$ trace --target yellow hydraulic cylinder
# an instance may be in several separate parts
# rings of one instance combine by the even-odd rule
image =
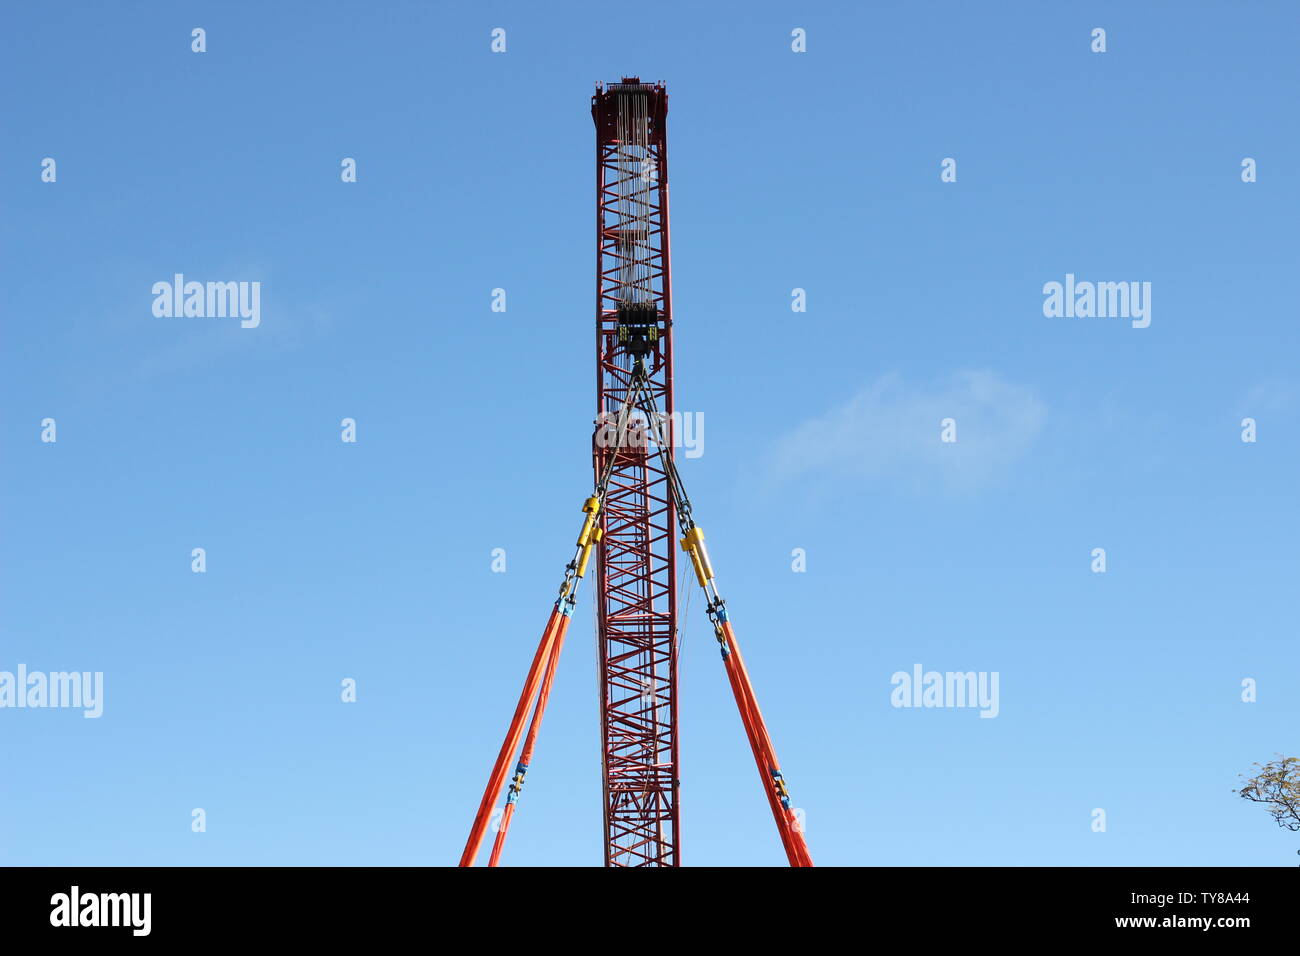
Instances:
[[[603,529],[596,527],[590,538],[589,544],[585,545],[581,555],[576,573],[578,578],[582,578],[585,574],[589,559],[595,544],[599,542],[603,535]]]
[[[681,549],[689,554],[700,586],[704,587],[714,576],[705,545],[703,531],[699,526],[693,526],[681,539]]]
[[[587,515],[576,543],[580,548],[588,545],[596,518],[600,508],[600,502],[598,497],[593,496],[585,500],[582,509]]]

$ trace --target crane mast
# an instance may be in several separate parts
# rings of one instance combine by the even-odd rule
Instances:
[[[627,401],[634,371],[640,366],[648,405],[663,409],[671,429],[673,408],[672,337],[666,126],[667,94],[663,84],[645,84],[633,76],[597,90],[591,102],[596,134],[597,299],[596,304],[597,428],[594,455],[595,474],[609,473],[598,553],[596,588],[606,865],[615,866],[679,866],[678,773],[677,616],[675,531],[677,514],[665,471],[645,447],[619,448],[602,439],[614,432],[603,426]]]

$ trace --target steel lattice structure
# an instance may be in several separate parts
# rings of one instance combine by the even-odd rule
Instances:
[[[611,465],[596,576],[604,786],[606,865],[675,866],[679,861],[678,830],[677,638],[675,510],[664,470],[651,455],[620,449]],[[597,422],[608,420],[624,404],[637,358],[643,356],[648,392],[671,424],[673,412],[671,306],[666,130],[667,96],[664,87],[629,78],[596,92],[591,105],[596,131],[597,300],[596,304]],[[597,476],[605,472],[613,451],[598,439],[594,463]]]
[[[593,441],[594,487],[582,506],[584,520],[460,858],[460,866],[472,866],[495,818],[494,802],[506,792],[488,865],[497,866],[528,773],[580,587],[595,556],[606,866],[680,866],[676,553],[677,536],[702,591],[722,662],[775,824],[791,867],[810,867],[813,863],[705,546],[674,457],[672,335],[665,88],[633,77],[597,90],[591,104],[596,130],[596,303],[597,425]]]

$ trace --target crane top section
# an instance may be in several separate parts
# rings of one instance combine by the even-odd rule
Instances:
[[[626,120],[620,137],[620,103],[623,117],[635,115],[645,117],[645,131],[650,145],[662,147],[666,139],[666,116],[669,101],[664,83],[644,84],[639,77],[624,77],[620,82],[607,85],[597,84],[591,110],[597,133],[597,141],[600,146],[622,143],[627,135]]]

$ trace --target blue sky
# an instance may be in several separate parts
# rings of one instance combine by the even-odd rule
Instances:
[[[682,469],[818,864],[1294,864],[1299,842],[1231,792],[1239,772],[1297,746],[1296,553],[1300,383],[1295,287],[1297,7],[1279,4],[662,4],[625,13],[527,4],[165,3],[8,6],[0,39],[6,86],[0,177],[5,262],[0,671],[103,671],[104,711],[1,709],[0,862],[16,864],[454,864],[566,559],[591,480],[593,84],[631,74],[668,83],[678,408],[704,414],[704,454]],[[784,861],[697,594],[691,597],[682,668],[682,862],[776,866]],[[602,857],[591,592],[575,622],[505,863],[591,865]],[[192,279],[261,282],[261,323],[153,316],[151,286],[179,272]],[[924,669],[999,673],[1000,713],[891,707],[891,674]],[[1152,283],[1152,322],[1043,316],[1043,284],[1065,278]],[[507,30],[507,53],[489,52],[491,28]],[[958,442],[939,443],[942,417],[957,421]],[[340,182],[342,158],[357,159],[358,182]],[[491,573],[491,549],[506,548],[508,572]],[[192,28],[207,30],[207,53],[190,52]],[[357,680],[358,702],[340,702],[342,679]],[[1092,28],[1107,30],[1107,52],[1090,52]],[[356,444],[339,440],[344,417],[357,420]],[[790,51],[793,28],[807,30],[807,53]],[[57,160],[57,182],[41,182],[42,158]],[[1244,157],[1257,160],[1258,182],[1241,182]],[[206,549],[207,572],[190,572],[194,547]],[[507,312],[489,311],[496,287],[507,289]],[[1242,418],[1256,419],[1258,441],[1242,442]]]

